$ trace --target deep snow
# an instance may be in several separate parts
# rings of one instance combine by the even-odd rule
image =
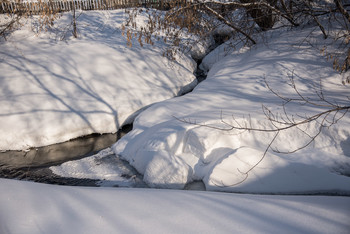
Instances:
[[[325,128],[313,144],[297,153],[284,155],[270,150],[258,166],[249,171],[261,158],[274,135],[267,133],[223,131],[195,124],[227,128],[227,124],[247,123],[257,127],[271,128],[261,109],[262,103],[277,112],[283,111],[280,100],[267,89],[264,77],[273,89],[284,95],[296,97],[287,77],[293,75],[299,90],[309,97],[321,82],[326,98],[340,104],[348,103],[349,88],[341,85],[342,77],[333,70],[330,63],[317,51],[317,46],[322,46],[322,35],[312,26],[293,31],[278,31],[265,35],[264,42],[254,47],[231,51],[226,43],[205,58],[201,67],[210,69],[207,79],[196,87],[192,93],[153,105],[139,115],[134,122],[134,129],[113,146],[93,156],[51,168],[56,174],[81,178],[98,178],[107,186],[130,186],[136,178],[122,178],[127,168],[115,167],[113,157],[122,157],[144,175],[143,179],[149,186],[165,188],[182,188],[192,180],[202,180],[208,190],[254,193],[281,194],[350,194],[350,178],[340,174],[350,174],[350,131],[348,114],[331,128]],[[113,129],[130,120],[129,116],[142,107],[174,96],[185,86],[193,83],[193,63],[184,57],[183,64],[168,64],[158,53],[162,46],[149,47],[144,50],[138,47],[126,48],[124,40],[116,28],[123,18],[121,11],[88,12],[81,16],[80,38],[60,42],[51,37],[63,34],[57,29],[35,37],[25,28],[16,32],[9,41],[1,44],[1,128],[0,149],[20,149],[63,140],[104,128]],[[332,196],[300,196],[260,195],[190,191],[146,189],[69,187],[39,184],[31,182],[0,179],[0,233],[148,233],[332,233],[348,233],[350,226],[350,197]],[[287,132],[281,132],[272,146],[282,150],[292,150],[303,144],[308,137],[301,131],[294,129]],[[322,108],[289,103],[286,107],[289,113],[298,113],[303,116],[319,112]],[[317,130],[315,123],[304,128],[311,133]],[[313,48],[305,40],[305,34],[312,38]],[[68,13],[57,24],[67,24]]]
[[[0,150],[25,150],[29,148],[42,146],[65,141],[81,136],[93,133],[115,133],[123,124],[131,123],[137,111],[148,105],[173,97],[189,90],[197,83],[193,73],[196,66],[195,62],[187,56],[183,56],[176,61],[170,61],[162,55],[162,42],[156,43],[153,47],[146,45],[142,48],[136,43],[130,48],[126,46],[126,38],[122,36],[121,24],[125,18],[123,9],[117,11],[105,11],[83,12],[78,18],[79,37],[75,40],[71,35],[71,13],[65,13],[55,23],[54,27],[37,35],[31,30],[36,25],[28,19],[20,30],[15,31],[6,41],[1,37],[0,52],[0,80],[1,84],[0,97],[1,106],[0,115]],[[7,16],[1,15],[3,21]]]
[[[298,98],[297,92],[290,86],[292,77],[299,93],[312,101],[319,99],[317,92],[323,94],[326,100],[341,105],[348,105],[349,87],[342,84],[342,76],[332,69],[332,64],[318,51],[325,43],[320,32],[315,30],[315,26],[308,26],[289,31],[284,30],[266,33],[264,37],[265,42],[251,48],[243,47],[235,51],[231,51],[228,43],[221,46],[203,59],[203,68],[210,68],[207,79],[198,85],[190,94],[159,103],[142,112],[135,121],[133,130],[112,147],[115,153],[130,162],[140,173],[144,174],[144,181],[152,187],[179,188],[194,180],[203,180],[207,190],[258,193],[309,193],[342,191],[349,194],[350,190],[350,178],[338,174],[350,174],[350,153],[349,149],[350,119],[347,114],[335,125],[323,129],[320,135],[307,147],[292,154],[284,154],[269,150],[261,163],[254,167],[261,159],[276,133],[234,130],[230,131],[217,130],[206,126],[228,128],[232,125],[266,129],[275,128],[262,111],[262,105],[268,107],[276,117],[279,113],[279,120],[293,119],[297,121],[325,110],[322,106],[315,106],[291,101],[284,106],[287,114],[284,113],[283,100],[272,93],[267,86],[284,97]],[[319,120],[299,127],[280,132],[270,148],[279,151],[292,151],[304,145],[319,129]],[[326,121],[333,120],[331,115]],[[327,104],[325,101],[318,104]]]
[[[54,233],[82,233],[86,234],[105,233],[339,233],[348,233],[350,226],[350,197],[303,196],[271,196],[191,191],[144,189],[112,188],[93,188],[47,185],[30,182],[0,179],[0,233],[7,234]]]
[[[331,49],[329,41],[325,41],[316,26],[310,25],[295,30],[278,30],[263,34],[261,43],[250,48],[244,47],[232,49],[229,41],[217,48],[204,58],[201,67],[209,71],[206,80],[201,83],[189,94],[155,104],[144,111],[135,119],[133,130],[112,146],[113,153],[129,162],[143,177],[143,181],[150,187],[183,189],[186,184],[199,180],[203,181],[207,190],[253,193],[280,194],[350,194],[350,178],[345,175],[350,175],[350,150],[349,146],[350,132],[350,119],[348,114],[331,127],[323,128],[321,134],[307,147],[292,154],[277,153],[271,149],[282,151],[292,151],[304,145],[319,130],[319,121],[280,132],[264,157],[265,152],[276,133],[234,130],[230,131],[217,130],[210,127],[228,128],[232,125],[268,129],[275,127],[267,120],[261,105],[268,107],[275,115],[279,114],[285,119],[283,100],[272,93],[267,86],[284,97],[297,98],[297,92],[290,86],[292,77],[299,93],[309,99],[320,104],[328,104],[318,100],[317,92],[322,92],[326,100],[341,105],[348,105],[349,87],[341,84],[343,77],[334,70],[331,63],[317,50],[325,45]],[[109,184],[123,185],[120,170],[111,171],[108,165],[96,165],[94,159],[101,160],[103,153],[94,157],[65,163],[61,166],[50,168],[54,173],[63,176],[96,178],[95,168],[99,169],[98,177]],[[289,119],[302,120],[304,116],[310,116],[325,110],[322,106],[307,105],[292,101],[284,106]],[[331,122],[333,114],[326,119]]]

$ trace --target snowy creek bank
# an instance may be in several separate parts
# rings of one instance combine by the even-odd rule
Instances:
[[[126,47],[126,41],[114,24],[122,19],[121,11],[106,12],[87,12],[79,18],[87,23],[81,30],[81,38],[69,40],[63,43],[50,40],[50,36],[36,38],[28,36],[28,32],[24,31],[13,36],[27,35],[25,38],[17,38],[17,50],[9,42],[0,43],[0,69],[1,89],[0,130],[0,150],[23,150],[65,141],[93,133],[115,132],[122,126],[133,121],[133,129],[114,144],[89,157],[70,161],[48,168],[57,176],[68,178],[96,180],[98,185],[131,187],[144,186],[159,188],[184,189],[191,183],[200,181],[200,188],[204,184],[206,190],[245,193],[280,194],[350,194],[350,178],[345,176],[350,174],[350,150],[348,146],[350,137],[350,118],[346,114],[332,128],[324,128],[309,146],[292,154],[281,154],[299,148],[320,129],[315,121],[301,129],[295,128],[279,133],[275,140],[272,132],[224,131],[219,129],[237,125],[269,129],[274,127],[262,110],[262,104],[278,115],[285,113],[280,99],[269,90],[268,86],[294,100],[297,95],[289,83],[292,75],[299,91],[309,98],[317,98],[317,85],[322,84],[322,93],[331,101],[340,105],[348,104],[349,88],[341,84],[342,78],[320,52],[303,40],[311,35],[316,43],[323,43],[324,38],[313,26],[287,31],[282,29],[266,33],[261,42],[251,47],[239,46],[232,40],[235,50],[226,42],[207,55],[200,66],[209,76],[188,94],[178,96],[194,87],[197,83],[194,73],[197,65],[188,54],[182,54],[177,61],[171,61],[161,56],[164,43],[140,48],[137,44],[130,48]],[[311,107],[290,101],[286,107],[293,117],[312,116],[325,110],[323,106]],[[205,47],[198,45],[196,51],[202,53]]]
[[[262,106],[267,107],[272,113],[285,119],[299,117],[301,122],[304,116],[312,116],[324,111],[324,107],[303,105],[298,102],[290,102],[284,105],[282,100],[269,89],[277,90],[287,97],[295,99],[298,94],[289,83],[292,75],[299,90],[308,98],[317,99],[317,91],[322,83],[322,90],[327,99],[346,106],[348,98],[337,94],[342,93],[349,93],[349,88],[341,84],[342,77],[334,70],[329,62],[313,47],[303,41],[312,32],[314,40],[323,43],[322,35],[314,32],[314,28],[310,27],[302,30],[273,32],[264,36],[270,41],[249,48],[244,46],[231,50],[229,44],[220,46],[204,58],[202,66],[208,73],[208,77],[187,95],[157,103],[143,112],[135,119],[132,130],[112,147],[114,153],[126,160],[142,174],[144,182],[151,187],[160,188],[182,189],[188,184],[194,181],[202,181],[205,185],[206,190],[230,192],[270,194],[343,194],[350,195],[350,156],[348,144],[350,137],[350,117],[346,114],[334,126],[322,129],[309,145],[305,145],[320,129],[319,122],[314,121],[305,125],[301,128],[291,128],[285,131],[275,133],[268,131],[244,131],[244,126],[260,129],[273,129],[274,125],[264,113]]]
[[[68,32],[63,31],[71,22],[71,14],[65,13],[56,21],[53,27],[38,34],[32,31],[32,25],[30,21],[23,22],[23,26],[8,37],[6,41],[1,39],[0,48],[0,98],[1,102],[0,117],[0,153],[1,174],[17,174],[7,169],[16,168],[23,169],[28,175],[31,168],[45,167],[65,161],[80,158],[107,147],[116,142],[116,136],[105,134],[116,132],[123,126],[130,124],[139,112],[155,103],[170,99],[190,91],[198,83],[194,74],[197,64],[189,55],[184,55],[175,61],[171,61],[163,56],[163,49],[167,46],[162,42],[156,42],[153,46],[147,45],[141,46],[136,43],[129,49],[126,38],[122,36],[121,26],[127,17],[122,9],[112,11],[95,11],[81,12],[79,19],[79,36],[76,40],[67,34],[64,41],[57,39]],[[148,18],[140,16],[140,24]],[[202,49],[198,54],[204,54]],[[60,142],[68,142],[61,145]],[[21,175],[22,178],[29,178]]]
[[[120,129],[117,133],[111,134],[93,134],[76,138],[68,141],[41,147],[37,147],[26,150],[9,150],[0,152],[0,178],[12,178],[52,184],[88,186],[97,186],[101,183],[100,179],[77,178],[60,176],[53,173],[49,168],[52,166],[56,166],[66,162],[82,159],[98,153],[98,152],[111,146],[120,139],[132,129],[132,124],[127,124]],[[115,164],[115,170],[120,171],[121,180],[132,181],[125,183],[119,183],[118,186],[147,187],[142,181],[142,176],[126,161],[118,157],[114,157],[114,153],[110,152],[111,158],[97,164],[104,163]],[[206,78],[206,73],[200,69],[200,63],[202,60],[201,58],[197,60],[197,68],[195,72],[197,83],[199,83]],[[204,190],[204,185],[200,182],[195,182],[186,186],[186,189]],[[180,97],[191,92],[193,88],[184,88],[185,92],[179,94]],[[131,116],[134,118],[140,113],[148,107],[146,107]],[[103,157],[107,158],[105,152]]]
[[[131,130],[132,125],[128,124],[114,134],[94,134],[77,138],[66,142],[30,149],[26,151],[8,151],[0,152],[0,178],[13,178],[38,182],[54,184],[75,185],[82,185],[95,186],[97,181],[98,180],[70,178],[66,178],[55,175],[49,169],[50,166],[58,165],[71,160],[75,160],[90,156],[97,153],[101,150],[110,146]]]
[[[0,112],[0,127],[2,131],[0,138],[0,177],[24,179],[50,183],[77,184],[95,184],[98,178],[87,181],[54,175],[48,168],[62,163],[87,157],[109,147],[130,130],[133,119],[141,112],[155,103],[188,93],[201,81],[205,78],[205,74],[197,69],[201,60],[208,52],[208,48],[213,41],[202,44],[198,43],[191,56],[184,55],[176,61],[170,61],[161,55],[165,45],[157,43],[153,46],[145,45],[142,49],[136,42],[132,48],[127,47],[125,39],[118,28],[123,22],[124,10],[100,11],[82,12],[79,18],[80,28],[79,38],[75,40],[70,38],[63,42],[55,40],[61,33],[61,29],[70,19],[70,14],[63,14],[52,29],[34,37],[29,25],[25,25],[0,45],[1,51],[0,69],[5,72],[0,75],[3,86],[1,91],[2,108]],[[126,179],[139,177],[138,173],[126,162],[117,157],[113,159],[97,161],[101,166],[111,162],[123,168],[119,174],[121,178]],[[115,134],[107,134],[118,130],[121,126],[125,126]]]
[[[132,122],[132,115],[141,109],[154,103],[174,97],[194,87],[197,83],[194,74],[197,64],[186,54],[174,62],[162,56],[165,44],[161,42],[150,45],[146,45],[142,48],[136,43],[131,47],[127,47],[127,40],[122,34],[121,26],[126,18],[124,10],[114,11],[96,11],[82,12],[79,18],[80,29],[79,39],[68,37],[63,41],[59,39],[62,32],[71,22],[71,15],[67,12],[55,21],[54,27],[42,32],[38,35],[33,32],[31,21],[23,22],[23,26],[8,37],[6,41],[1,38],[0,49],[0,79],[1,83],[0,92],[1,107],[0,114],[0,151],[9,150],[25,150],[55,144],[91,134],[115,133],[124,125]]]

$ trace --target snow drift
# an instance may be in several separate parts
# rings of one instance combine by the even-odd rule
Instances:
[[[76,187],[38,184],[30,182],[0,179],[0,208],[0,233],[7,233],[27,234],[36,233],[82,233],[87,234],[94,233],[230,233],[234,232],[245,233],[345,233],[350,229],[349,223],[350,207],[349,197],[301,196],[280,196],[250,195],[193,191],[188,191],[115,188],[98,188]]]
[[[195,63],[191,58],[183,56],[176,62],[170,61],[161,55],[163,44],[159,43],[152,47],[143,46],[142,50],[137,43],[132,48],[126,47],[126,40],[122,35],[120,27],[124,19],[123,10],[109,12],[105,11],[83,12],[78,19],[79,38],[75,40],[69,36],[70,14],[66,13],[55,22],[55,27],[36,36],[30,28],[34,26],[29,22],[24,22],[25,26],[0,43],[0,80],[1,84],[0,97],[1,102],[0,119],[0,128],[2,132],[0,139],[0,150],[21,150],[66,141],[73,138],[94,133],[114,133],[123,125],[132,122],[136,112],[148,105],[173,97],[191,89],[197,83],[193,73],[195,69]],[[60,41],[63,36],[68,40]]]
[[[133,130],[112,147],[115,153],[130,162],[144,177],[144,181],[152,187],[173,188],[182,188],[191,181],[202,180],[208,190],[257,193],[350,193],[350,178],[339,174],[350,174],[350,152],[348,147],[350,134],[349,116],[345,115],[337,124],[329,128],[323,128],[320,135],[307,147],[292,154],[282,154],[275,151],[292,151],[301,147],[319,130],[319,122],[316,121],[298,128],[293,128],[279,133],[273,144],[269,147],[276,133],[252,131],[224,131],[234,125],[268,129],[275,128],[262,111],[262,105],[266,106],[275,114],[285,115],[284,106],[290,118],[301,119],[305,116],[310,116],[323,111],[322,107],[305,105],[295,102],[291,102],[283,106],[283,100],[272,93],[269,88],[283,96],[294,98],[298,97],[296,90],[292,88],[291,79],[295,82],[298,91],[312,100],[317,99],[317,92],[322,91],[327,100],[342,105],[348,104],[347,95],[338,95],[349,93],[349,88],[341,85],[342,77],[332,69],[331,64],[315,49],[323,43],[322,35],[311,26],[297,31],[282,31],[265,34],[270,43],[257,45],[251,48],[243,48],[231,52],[228,43],[216,49],[204,59],[202,67],[210,69],[207,79],[198,85],[190,94],[159,103],[142,112],[135,120]],[[312,46],[302,41],[310,34],[314,41]]]

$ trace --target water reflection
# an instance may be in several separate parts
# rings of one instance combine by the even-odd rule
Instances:
[[[92,155],[103,149],[108,147],[115,143],[115,142],[132,129],[132,125],[127,125],[115,134],[94,134],[71,140],[67,142],[31,149],[28,151],[8,151],[0,153],[0,172],[4,170],[4,168],[9,169],[36,169],[60,164],[66,161],[78,159]]]

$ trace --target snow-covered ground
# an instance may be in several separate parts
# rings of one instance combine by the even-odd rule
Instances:
[[[140,48],[136,44],[131,48],[127,48],[119,30],[115,28],[122,22],[122,11],[88,12],[80,16],[80,38],[57,41],[52,37],[63,33],[57,29],[35,37],[25,28],[16,32],[8,41],[1,43],[1,101],[0,120],[1,128],[0,149],[22,149],[61,141],[83,134],[94,132],[114,131],[136,111],[154,102],[158,102],[142,112],[135,120],[133,130],[114,145],[94,156],[50,168],[54,173],[64,176],[102,179],[107,186],[129,186],[134,178],[122,179],[127,168],[116,168],[112,157],[125,159],[143,175],[143,180],[148,186],[162,188],[180,188],[193,181],[202,180],[206,189],[244,193],[287,194],[327,194],[350,195],[350,160],[350,117],[346,115],[330,128],[324,128],[319,136],[307,147],[292,154],[277,153],[271,150],[290,151],[303,145],[311,134],[317,133],[318,127],[316,123],[280,132],[263,159],[263,155],[276,133],[245,131],[221,131],[212,127],[226,128],[235,125],[269,129],[273,127],[261,110],[262,103],[276,113],[283,113],[282,100],[269,91],[265,79],[273,90],[288,98],[298,96],[288,83],[292,75],[300,93],[314,100],[319,83],[328,101],[342,105],[348,103],[349,87],[341,85],[342,77],[332,69],[332,64],[318,51],[323,42],[322,35],[312,26],[287,31],[283,30],[265,34],[264,41],[253,47],[231,51],[227,44],[216,49],[203,60],[202,68],[209,70],[207,79],[198,85],[192,93],[172,99],[183,87],[194,83],[193,61],[184,57],[177,63],[169,63],[159,53],[161,46]],[[350,228],[350,198],[339,196],[293,196],[222,193],[203,191],[189,191],[148,189],[66,187],[11,180],[0,179],[0,233],[233,233],[348,233]],[[286,105],[286,111],[298,119],[320,112],[324,108],[291,102]],[[66,14],[57,24],[69,22]]]
[[[121,25],[125,19],[123,10],[116,11],[96,11],[77,13],[78,35],[78,39],[72,38],[71,13],[66,13],[55,22],[54,28],[36,35],[31,29],[37,24],[28,22],[21,29],[16,31],[4,41],[1,37],[0,50],[0,100],[1,104],[0,117],[0,150],[21,150],[66,141],[73,138],[94,133],[114,133],[124,124],[132,122],[134,113],[144,107],[153,103],[168,99],[192,88],[196,83],[194,72],[196,65],[189,57],[183,56],[176,62],[172,62],[162,56],[162,43],[157,43],[153,47],[146,45],[142,48],[137,42],[130,48],[126,46],[126,39],[122,34]],[[7,16],[1,15],[2,21]]]
[[[242,48],[236,51],[230,50],[229,42],[219,47],[203,59],[202,69],[209,70],[207,79],[201,83],[189,94],[158,103],[144,111],[135,119],[133,130],[114,145],[112,149],[116,155],[126,160],[142,174],[144,182],[153,187],[182,189],[186,184],[199,180],[203,181],[207,190],[213,190],[250,193],[305,194],[329,193],[334,194],[350,194],[350,178],[346,175],[350,175],[350,119],[348,114],[329,128],[324,128],[315,140],[307,147],[292,154],[275,153],[275,151],[292,151],[304,145],[314,135],[318,132],[320,120],[295,128],[280,132],[263,159],[264,153],[277,132],[231,131],[216,130],[210,127],[230,128],[230,125],[269,129],[275,127],[267,120],[261,105],[268,107],[275,115],[280,114],[280,119],[287,119],[284,113],[283,100],[272,93],[267,86],[284,97],[298,98],[297,92],[291,86],[292,76],[299,93],[314,102],[319,98],[316,93],[322,92],[326,100],[341,105],[348,105],[349,87],[342,84],[342,76],[333,70],[332,65],[318,50],[328,43],[314,25],[289,31],[282,30],[264,34],[264,42],[250,48]],[[92,158],[66,163],[61,166],[51,168],[54,173],[64,176],[96,178],[93,168],[98,167],[100,171],[107,171],[105,175],[99,173],[100,178],[113,184],[112,173],[106,165],[97,165]],[[284,106],[289,119],[301,120],[306,116],[311,116],[327,109],[321,106],[303,105],[298,102],[290,102]],[[120,171],[114,170],[114,176],[120,178]],[[98,154],[98,162],[104,155]],[[120,179],[115,179],[114,183],[118,184]],[[332,120],[332,114],[326,121]],[[318,104],[329,104],[323,101]]]
[[[82,233],[86,234],[105,233],[339,233],[347,233],[350,229],[350,197],[300,196],[281,196],[253,195],[192,191],[144,189],[71,187],[39,184],[30,182],[0,179],[0,233],[4,234],[57,233]]]

